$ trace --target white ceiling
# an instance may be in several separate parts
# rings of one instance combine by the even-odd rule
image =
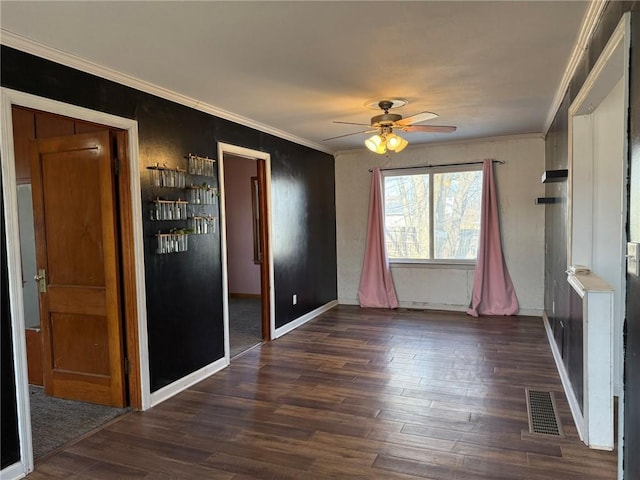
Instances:
[[[5,37],[15,34],[191,98],[319,146],[328,152],[363,147],[364,134],[323,142],[325,138],[360,131],[361,127],[333,124],[333,120],[366,123],[376,112],[363,106],[371,100],[391,97],[408,99],[410,104],[393,112],[407,116],[430,110],[441,116],[424,124],[458,126],[454,134],[404,133],[411,145],[436,141],[543,132],[557,90],[575,44],[589,2],[578,1],[411,1],[324,1],[248,1],[218,2],[124,1],[21,2],[0,1],[0,23]]]

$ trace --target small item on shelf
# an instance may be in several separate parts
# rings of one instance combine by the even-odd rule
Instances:
[[[210,176],[215,176],[215,164],[216,160],[207,157],[203,157],[189,153],[185,158],[189,159],[188,160],[188,172],[193,175]]]
[[[153,185],[158,187],[181,188],[185,188],[186,184],[186,170],[182,170],[176,167],[174,170],[165,165],[161,166],[157,163],[156,165],[147,167],[147,169],[152,170],[152,175]]]
[[[188,202],[184,200],[179,199],[175,201],[169,200],[160,200],[159,198],[153,201],[153,206],[151,210],[151,220],[183,220],[187,218],[187,208]]]
[[[589,267],[582,265],[572,265],[567,269],[566,273],[570,275],[587,275],[591,273],[591,271]]]
[[[164,234],[159,232],[156,235],[158,244],[157,249],[157,254],[165,254],[181,252],[186,252],[188,248],[188,230],[173,230],[169,233]]]
[[[217,218],[210,216],[194,216],[189,219],[190,227],[194,234],[216,234],[216,222]]]
[[[193,204],[212,205],[216,205],[217,188],[208,186],[208,184],[204,183],[201,185],[191,185],[189,192],[189,203]]]

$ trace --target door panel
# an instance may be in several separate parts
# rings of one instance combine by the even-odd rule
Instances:
[[[53,396],[116,406],[125,406],[122,332],[117,243],[117,221],[111,141],[109,131],[35,140],[30,144],[37,263],[46,273],[46,292],[40,292],[40,312],[43,342],[44,391]]]
[[[100,191],[100,178],[99,163],[91,160],[85,161],[87,150],[49,153],[42,165],[43,194],[49,206],[45,213],[45,230],[50,233],[47,237],[47,252],[49,264],[48,275],[48,282],[55,285],[73,285],[100,286],[104,285],[104,270],[102,258],[102,233],[99,222],[101,218],[101,197],[95,193]],[[62,235],[51,235],[57,231]],[[71,250],[73,255],[68,255]]]
[[[44,138],[57,137],[65,135],[73,135],[75,132],[74,120],[70,118],[43,112],[35,112],[35,138],[39,139]]]
[[[51,336],[51,347],[53,363],[53,368],[57,371],[80,372],[89,374],[109,376],[109,358],[107,346],[103,340],[108,334],[103,318],[98,316],[54,313],[50,316]],[[88,357],[91,361],[87,362]]]

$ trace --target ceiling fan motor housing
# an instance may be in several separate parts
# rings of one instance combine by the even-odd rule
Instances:
[[[378,115],[371,118],[371,125],[374,127],[378,127],[382,126],[391,125],[398,121],[402,119],[402,115],[385,113],[384,114]]]

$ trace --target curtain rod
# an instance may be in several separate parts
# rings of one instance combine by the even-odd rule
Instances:
[[[415,169],[422,168],[434,168],[438,167],[461,166],[483,164],[483,161],[476,161],[474,162],[458,163],[454,163],[434,165],[421,165],[413,166],[399,167],[381,168],[380,171],[395,170]],[[505,161],[496,160],[492,160],[493,163],[501,164],[505,164]],[[373,169],[369,169],[369,173],[373,171]]]

